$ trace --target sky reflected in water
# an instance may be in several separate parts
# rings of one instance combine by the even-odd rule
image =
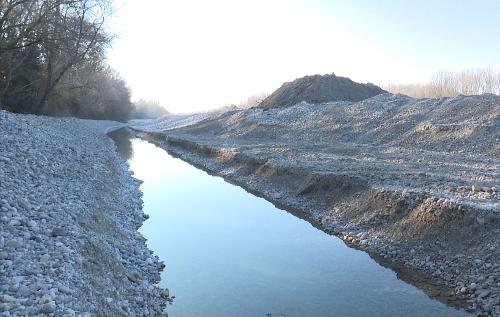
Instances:
[[[148,245],[166,264],[161,285],[169,288],[171,294],[176,296],[173,305],[168,307],[169,317],[246,317],[285,316],[289,317],[326,316],[471,316],[429,298],[420,290],[396,278],[396,273],[379,265],[363,252],[348,248],[340,239],[328,235],[286,212],[275,208],[272,204],[218,178],[211,176],[180,160],[170,156],[164,151],[142,140],[131,139],[133,154],[128,162],[136,177],[144,181],[140,188],[144,194],[145,210],[151,217],[140,230],[148,240]]]

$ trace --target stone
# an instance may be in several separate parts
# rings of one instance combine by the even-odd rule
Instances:
[[[41,289],[41,285],[35,282],[35,283],[30,284],[29,287],[32,291],[37,291]]]
[[[7,295],[3,295],[2,300],[4,302],[8,303],[15,302],[16,300],[13,296]]]
[[[7,247],[17,249],[17,248],[21,248],[23,245],[20,241],[16,240],[9,240],[5,243]]]
[[[40,313],[42,313],[47,314],[54,313],[56,309],[56,305],[54,301],[50,301],[50,302],[43,304],[40,309]]]
[[[40,260],[40,262],[45,264],[48,263],[49,259],[50,261],[50,256],[47,254],[43,254],[40,258],[39,262]]]
[[[56,227],[52,229],[50,234],[51,234],[52,237],[63,236],[67,235],[66,234],[66,232],[63,228],[57,227]]]
[[[139,283],[140,279],[140,275],[136,272],[134,272],[132,273],[127,275],[128,279],[133,282],[135,283]]]
[[[492,311],[491,305],[487,304],[483,304],[485,305],[481,305],[483,306],[481,307],[483,311],[488,312],[488,313]]]
[[[12,162],[9,158],[2,156],[0,156],[0,162],[5,162],[3,163],[11,164]]]
[[[25,285],[21,285],[18,290],[19,294],[23,297],[28,297],[31,293],[30,289],[26,286]]]
[[[21,222],[17,219],[13,219],[9,221],[9,225],[12,226],[17,226],[21,225]]]
[[[66,294],[72,294],[73,292],[70,288],[64,285],[59,285],[58,288],[59,291]]]
[[[478,297],[482,299],[483,299],[489,296],[490,295],[490,291],[488,290],[478,290],[477,293]]]

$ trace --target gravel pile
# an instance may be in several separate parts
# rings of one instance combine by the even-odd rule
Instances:
[[[481,316],[500,316],[500,97],[493,95],[469,96],[435,99],[414,99],[404,95],[381,94],[359,102],[336,102],[317,104],[302,102],[288,107],[256,108],[229,113],[188,126],[163,131],[159,129],[142,135],[187,161],[230,180],[307,219],[326,232],[337,235],[347,243],[370,253],[375,259],[392,268],[413,283],[443,300],[466,306]]]
[[[276,107],[290,106],[303,101],[316,104],[334,101],[360,101],[374,96],[379,94],[386,93],[386,91],[370,83],[366,84],[357,83],[348,78],[336,76],[334,73],[327,75],[316,75],[299,78],[291,82],[286,82],[278,89],[260,103],[259,107],[266,109]]]
[[[161,316],[168,294],[155,285],[160,279],[159,271],[164,267],[145,245],[145,240],[137,231],[146,217],[142,211],[142,202],[139,181],[133,179],[124,162],[119,158],[114,145],[104,132],[118,126],[117,122],[49,118],[27,115],[16,115],[0,110],[0,316]]]

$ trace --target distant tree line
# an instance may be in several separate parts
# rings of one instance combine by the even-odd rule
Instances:
[[[111,0],[0,0],[0,107],[16,112],[55,115],[70,115],[88,118],[103,118],[119,120],[126,120],[133,108],[130,98],[130,92],[124,80],[108,66],[105,60],[105,50],[113,38],[106,29],[106,22],[112,13]]]
[[[153,101],[149,101],[142,99],[139,100],[134,102],[134,108],[130,115],[130,118],[139,119],[147,119],[158,118],[163,116],[171,114],[162,106],[161,106],[159,102]]]
[[[237,104],[228,104],[224,105],[217,110],[231,110],[246,109],[258,106],[262,101],[270,95],[270,94],[266,92],[262,92],[257,94],[252,95],[245,100]]]
[[[255,107],[259,105],[263,100],[267,98],[270,94],[266,92],[262,92],[262,93],[255,94],[248,97],[246,101],[244,101],[237,105],[238,108],[244,108],[242,109],[248,108]]]
[[[392,93],[400,93],[419,98],[432,98],[461,95],[477,95],[487,93],[500,94],[500,72],[487,68],[479,68],[477,69],[471,69],[458,72],[441,71],[435,74],[431,79],[429,83],[421,84],[394,84],[382,87]]]

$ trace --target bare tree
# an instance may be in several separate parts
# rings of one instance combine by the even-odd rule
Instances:
[[[11,83],[22,75],[19,70],[29,63],[36,49],[36,45],[40,43],[42,39],[39,35],[39,29],[42,24],[46,22],[47,13],[51,10],[51,5],[42,1],[24,0],[8,0],[0,2],[0,105],[8,93],[13,94],[18,93],[29,86],[34,83],[27,83],[24,85],[16,85],[12,91]]]
[[[74,1],[61,1],[52,11],[49,17],[49,22],[43,30],[44,36],[44,40],[41,45],[43,49],[43,58],[45,62],[45,66],[44,70],[45,74],[44,79],[45,84],[41,92],[38,104],[38,111],[43,112],[50,95],[65,73],[73,67],[91,56],[102,55],[104,47],[110,42],[110,37],[101,32],[108,13],[109,4],[107,0],[76,0]]]
[[[425,84],[406,84],[404,85],[394,84],[383,87],[387,90],[393,93],[401,93],[418,98],[430,97],[432,98],[450,96],[455,96],[460,94],[467,95],[474,95],[487,93],[500,94],[500,72],[487,68],[472,69],[464,70],[458,73],[445,71],[441,71],[432,76],[430,82]]]
[[[0,0],[0,104],[7,103],[17,111],[33,111],[37,113],[45,112],[51,95],[66,74],[82,68],[77,67],[86,63],[100,65],[104,58],[104,48],[111,42],[111,37],[104,29],[106,20],[112,14],[111,0]]]

